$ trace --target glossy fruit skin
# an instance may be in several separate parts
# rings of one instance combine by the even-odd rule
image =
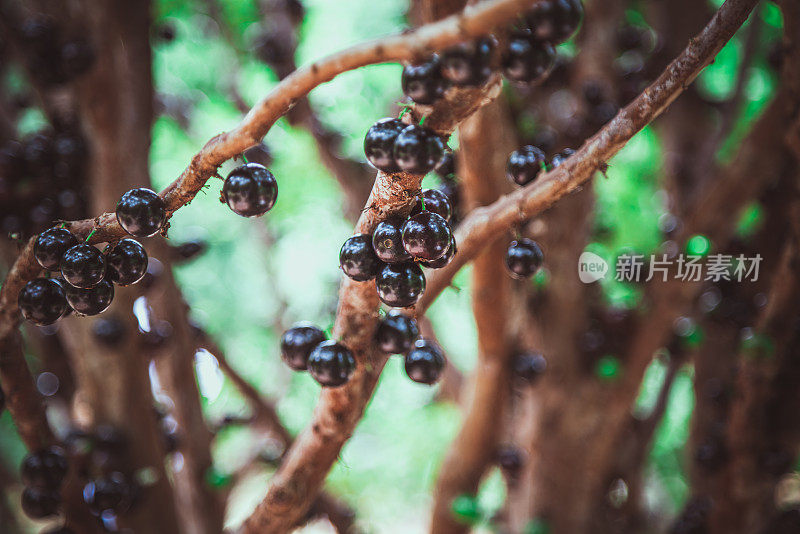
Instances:
[[[74,311],[82,315],[90,316],[100,314],[110,306],[114,296],[114,284],[108,280],[103,280],[92,288],[87,289],[72,287],[67,287],[66,294],[67,301]]]
[[[372,236],[368,234],[361,234],[349,237],[341,247],[339,257],[340,267],[347,276],[353,280],[362,282],[374,279],[377,273],[383,264],[376,255],[372,243]]]
[[[441,97],[446,89],[446,84],[441,75],[438,56],[434,55],[429,61],[415,65],[406,65],[403,70],[401,78],[401,84],[403,92],[412,100],[417,103],[427,105],[432,104]]]
[[[51,324],[58,320],[68,309],[64,288],[53,279],[38,278],[28,282],[19,293],[18,304],[23,316],[29,321],[42,326]]]
[[[554,156],[551,160],[549,165],[551,169],[554,169],[561,165],[565,160],[572,156],[576,151],[570,148],[566,148]]]
[[[524,353],[516,356],[513,362],[513,368],[514,374],[523,380],[528,382],[532,382],[538,378],[546,370],[547,364],[545,357],[541,354],[537,353]]]
[[[83,489],[83,499],[93,514],[98,515],[107,510],[118,512],[124,511],[127,507],[127,501],[131,494],[131,489],[130,485],[123,474],[118,472],[113,472],[108,475],[91,481],[86,484]]]
[[[444,256],[451,242],[452,234],[446,220],[436,213],[425,211],[410,217],[405,223],[402,230],[402,239],[405,250],[415,258],[424,261],[434,261]]]
[[[60,267],[62,275],[65,281],[75,287],[88,289],[98,284],[104,277],[106,269],[106,260],[104,255],[96,248],[90,245],[84,243],[75,246],[67,250],[62,258]]]
[[[429,385],[436,383],[439,379],[445,366],[445,359],[441,349],[435,342],[425,339],[418,339],[412,348],[405,357],[405,370],[410,379],[416,382]]]
[[[365,154],[367,159],[372,166],[381,171],[388,173],[394,173],[400,170],[395,160],[394,153],[394,148],[395,142],[400,133],[405,129],[406,125],[398,119],[392,118],[384,118],[372,125],[365,136],[364,147]]]
[[[41,233],[37,238],[34,245],[34,255],[38,263],[45,269],[52,271],[59,271],[61,259],[66,251],[79,243],[78,239],[70,232],[64,228],[54,227]]]
[[[125,193],[118,202],[116,209],[116,217],[118,222],[127,233],[136,237],[148,237],[154,235],[163,227],[166,220],[166,206],[163,200],[152,190],[145,188],[136,188]]]
[[[281,356],[284,362],[292,369],[296,371],[302,371],[307,369],[308,360],[311,353],[315,347],[327,339],[326,334],[318,327],[310,323],[305,322],[296,324],[284,332],[281,338]]]
[[[444,143],[436,134],[426,128],[416,125],[409,125],[395,138],[394,149],[394,158],[399,169],[410,174],[423,175],[431,171],[441,159],[444,151]]]
[[[65,451],[59,447],[54,446],[34,453],[28,454],[23,460],[21,467],[21,478],[24,484],[28,486],[32,486],[54,490],[58,490],[61,486],[67,473],[69,465],[68,459]]]
[[[391,219],[380,222],[375,228],[372,237],[372,243],[374,251],[378,259],[386,263],[392,263],[405,262],[411,260],[411,255],[404,249],[402,239],[402,230],[403,222],[398,219]]]
[[[61,497],[58,492],[47,488],[31,487],[26,487],[22,493],[21,500],[21,506],[24,513],[29,517],[33,519],[42,519],[58,515],[61,502]]]
[[[494,40],[490,38],[483,38],[476,41],[463,43],[447,49],[441,55],[441,72],[443,77],[454,85],[459,86],[480,86],[487,82],[492,73],[491,60],[495,44]]]
[[[380,300],[391,307],[408,307],[413,306],[424,292],[426,283],[424,275],[421,269],[417,264],[409,262],[405,263],[386,264],[376,276],[376,286]]]
[[[424,202],[424,210],[430,212],[437,214],[449,222],[452,216],[452,209],[448,197],[443,193],[436,189],[424,189],[422,192],[422,202],[418,201],[412,210],[410,215],[414,215],[422,212]]]
[[[580,0],[546,0],[535,5],[528,13],[526,17],[531,35],[536,39],[540,41],[548,42],[554,45],[559,44],[567,40],[577,29],[583,14],[583,7]]]
[[[118,346],[125,337],[126,333],[124,323],[117,317],[111,316],[107,317],[99,318],[92,323],[91,330],[93,337],[101,344],[108,347],[113,347]]]
[[[121,240],[111,248],[106,257],[107,268],[106,273],[106,278],[115,283],[121,286],[125,286],[133,284],[141,280],[147,272],[148,256],[143,246],[138,242],[132,239],[126,238]]]
[[[451,207],[451,216],[450,220],[451,230],[455,225],[460,219],[459,209],[461,193],[460,192],[460,188],[457,182],[453,181],[449,181],[442,184],[438,189],[448,200]]]
[[[376,334],[376,341],[381,351],[390,354],[406,354],[411,348],[413,343],[419,336],[419,329],[415,319],[397,310],[390,310],[379,325]]]
[[[552,45],[546,42],[536,42],[528,36],[519,36],[510,41],[503,58],[503,74],[510,81],[523,84],[528,84],[544,80],[554,67],[556,58],[556,52]]]
[[[234,169],[225,180],[222,190],[222,197],[233,212],[245,217],[254,217],[263,215],[273,207],[276,201],[278,193],[278,184],[272,173],[265,167],[257,163],[248,163]]]
[[[542,265],[544,258],[543,252],[539,246],[535,241],[526,238],[522,238],[517,241],[513,241],[509,247],[505,257],[506,266],[514,277],[521,279],[530,277],[537,272]]]
[[[531,145],[527,145],[511,153],[508,160],[506,169],[508,178],[518,185],[523,186],[533,181],[538,175],[545,165],[545,155],[543,151],[536,147]]]
[[[457,246],[455,236],[451,234],[451,239],[450,244],[445,254],[441,257],[432,261],[420,261],[420,265],[427,268],[438,269],[445,267],[450,263],[457,252]]]
[[[327,340],[317,345],[311,353],[308,360],[308,370],[312,377],[323,387],[338,387],[344,385],[352,375],[356,367],[356,361],[350,350],[333,340]]]

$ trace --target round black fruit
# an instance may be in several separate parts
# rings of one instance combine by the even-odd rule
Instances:
[[[537,272],[542,265],[544,258],[542,250],[536,242],[529,239],[524,238],[512,242],[507,251],[505,260],[507,267],[514,277],[522,279],[530,277]]]
[[[419,329],[415,319],[397,310],[390,310],[380,323],[376,335],[377,344],[382,351],[389,354],[404,354],[410,350],[414,341],[419,337]]]
[[[451,242],[452,234],[446,220],[438,214],[427,211],[424,211],[410,217],[403,226],[402,234],[403,246],[407,252],[417,259],[425,261],[434,261],[444,256]]]
[[[281,338],[281,356],[284,362],[292,369],[296,371],[302,371],[307,369],[308,360],[311,353],[317,345],[325,341],[327,337],[321,329],[310,323],[299,323],[284,332]]]
[[[54,446],[41,451],[29,454],[23,459],[21,470],[21,477],[24,485],[46,488],[53,490],[59,489],[66,475],[69,465],[67,456],[65,451],[59,447]]]
[[[402,233],[403,222],[398,219],[390,219],[381,222],[375,227],[372,237],[372,243],[375,254],[382,262],[391,263],[405,262],[411,260],[411,255],[403,248]]]
[[[531,382],[538,378],[545,371],[547,364],[545,357],[541,354],[537,353],[524,353],[516,356],[513,362],[513,366],[514,374],[527,382]]]
[[[431,385],[438,381],[445,366],[445,359],[441,349],[435,342],[425,339],[418,339],[414,344],[413,348],[409,351],[405,358],[405,370],[410,379],[419,383]]]
[[[22,493],[21,500],[21,506],[24,513],[32,519],[42,519],[58,515],[61,502],[61,498],[58,492],[51,489],[36,487],[26,487]]]
[[[118,222],[127,233],[136,237],[148,237],[157,233],[163,226],[166,220],[166,205],[159,195],[147,188],[136,188],[125,193],[118,202],[116,209],[116,217]]]
[[[514,151],[509,157],[507,164],[507,175],[511,181],[519,185],[523,186],[529,183],[535,179],[544,166],[545,162],[545,155],[543,151],[536,147],[531,145],[527,145],[518,150]]]
[[[397,137],[394,144],[394,159],[400,170],[416,175],[424,175],[431,171],[441,159],[444,151],[444,143],[435,133],[421,126],[415,125],[408,125]]]
[[[34,245],[34,255],[38,263],[45,269],[52,271],[58,271],[60,268],[60,263],[63,256],[66,251],[79,243],[78,239],[70,232],[64,228],[55,227],[42,232],[37,238]]]
[[[577,29],[583,13],[583,7],[580,0],[546,0],[536,4],[528,13],[526,18],[532,35],[536,40],[548,42],[554,45],[566,41]]]
[[[222,197],[233,212],[245,217],[254,217],[263,215],[274,206],[278,193],[278,187],[275,177],[266,167],[257,163],[247,163],[231,171],[224,183],[222,190]]]
[[[148,256],[143,246],[135,240],[126,238],[121,240],[111,248],[107,255],[106,260],[107,265],[106,278],[121,286],[125,286],[133,284],[141,280],[147,272],[148,260]]]
[[[378,121],[370,127],[365,137],[364,146],[365,155],[370,164],[379,170],[388,173],[398,172],[400,170],[395,161],[394,152],[394,145],[397,138],[401,132],[405,129],[406,125],[399,120],[394,118],[385,118]]]
[[[451,234],[451,239],[450,244],[445,254],[441,257],[432,261],[421,261],[420,264],[424,267],[434,269],[439,269],[448,265],[452,260],[457,251],[455,236]]]
[[[423,211],[427,211],[437,214],[449,222],[452,215],[452,209],[448,197],[442,192],[436,189],[426,189],[422,191],[422,201],[418,201],[412,210],[411,215],[414,215]]]
[[[424,292],[426,283],[424,275],[421,269],[417,264],[409,262],[408,263],[388,264],[383,267],[376,277],[376,286],[380,300],[389,306],[396,307],[408,307],[413,306]]]
[[[492,73],[491,64],[492,53],[495,47],[494,40],[490,38],[484,38],[473,42],[462,43],[444,51],[441,56],[441,71],[443,78],[458,86],[480,86],[487,82]]]
[[[64,288],[53,279],[38,278],[28,282],[21,290],[18,296],[18,305],[23,316],[28,320],[38,325],[49,325],[58,320],[68,309]]]
[[[509,42],[508,48],[503,58],[503,73],[509,81],[526,84],[541,81],[547,76],[555,65],[556,53],[552,45],[546,42],[536,42],[528,36],[521,36],[513,39]]]
[[[83,499],[93,514],[98,515],[108,510],[115,512],[123,511],[126,507],[128,499],[131,493],[131,487],[125,476],[121,473],[117,472],[113,472],[108,475],[90,481],[83,487]]]
[[[336,387],[346,384],[356,368],[356,361],[350,350],[333,340],[327,340],[317,345],[311,353],[308,359],[308,370],[312,377],[323,387]]]
[[[560,166],[563,162],[574,154],[576,151],[570,148],[566,148],[560,152],[553,157],[550,162],[550,168],[554,169]]]
[[[83,288],[90,288],[95,286],[103,279],[106,269],[106,260],[103,254],[96,248],[90,245],[83,243],[75,246],[67,250],[62,258],[60,267],[62,275],[67,282],[74,287]]]
[[[360,234],[348,238],[341,247],[339,257],[340,266],[345,274],[352,279],[358,281],[367,281],[373,279],[382,265],[375,253],[372,242],[372,236],[368,234]]]
[[[90,316],[99,314],[106,310],[110,305],[114,296],[114,284],[108,280],[103,280],[92,288],[87,289],[72,287],[68,287],[66,291],[66,297],[69,304],[74,311],[82,315]]]
[[[432,104],[442,96],[446,88],[445,82],[441,75],[440,70],[439,60],[437,56],[433,56],[431,60],[417,65],[406,65],[403,70],[401,78],[401,84],[403,92],[413,101],[420,104]]]

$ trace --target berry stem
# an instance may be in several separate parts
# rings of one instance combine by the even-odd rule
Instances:
[[[94,228],[88,235],[85,240],[86,243],[88,243],[93,236],[94,236],[97,231],[97,228]]]

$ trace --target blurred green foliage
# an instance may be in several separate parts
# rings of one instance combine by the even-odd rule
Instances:
[[[328,329],[334,317],[340,273],[337,262],[338,248],[352,229],[342,215],[343,199],[336,182],[320,162],[311,135],[280,120],[264,139],[275,158],[272,170],[280,183],[277,206],[263,219],[245,220],[219,205],[217,179],[173,218],[169,237],[176,242],[195,237],[207,238],[210,251],[176,271],[195,319],[216,338],[234,367],[267,396],[276,399],[279,413],[292,433],[301,430],[310,417],[320,389],[307,374],[292,373],[280,362],[278,340],[282,330],[295,320],[311,320]],[[179,175],[196,151],[213,135],[233,127],[242,116],[231,98],[235,91],[250,106],[278,83],[275,74],[246,51],[258,30],[259,14],[255,0],[221,1],[223,20],[215,21],[207,15],[207,3],[196,0],[157,0],[155,22],[174,24],[178,36],[173,42],[154,42],[153,67],[157,92],[189,107],[187,128],[163,114],[154,124],[150,166],[154,185],[160,189]],[[461,420],[456,406],[432,402],[435,390],[406,380],[400,360],[392,358],[363,419],[328,479],[328,486],[356,508],[359,520],[368,532],[423,532],[437,468]],[[649,127],[636,136],[610,163],[606,176],[595,179],[597,238],[586,247],[612,264],[621,252],[654,253],[663,238],[658,222],[666,211],[659,181],[664,159],[656,128]],[[323,122],[343,136],[346,156],[362,159],[363,132],[378,118],[388,115],[401,96],[398,64],[372,66],[347,73],[316,89],[310,97]],[[297,61],[301,65],[354,43],[404,29],[406,2],[398,0],[303,0],[308,13],[301,27]],[[675,513],[687,497],[685,446],[694,399],[691,367],[681,368],[669,394],[668,407],[653,444],[645,480],[645,504],[658,513]],[[450,360],[467,373],[476,360],[476,334],[469,303],[469,271],[466,267],[433,306],[429,314]],[[775,89],[776,81],[764,59],[781,26],[780,13],[771,2],[759,12],[766,24],[755,62],[746,75],[742,115],[718,157],[728,159]],[[725,101],[734,89],[745,42],[741,30],[697,80],[701,94],[712,101]],[[220,433],[214,449],[215,465],[206,478],[213,487],[225,486],[256,438],[246,430],[234,428]],[[500,474],[494,469],[477,496],[459,498],[453,509],[468,522],[486,522],[501,506],[506,492]],[[263,495],[270,468],[265,467],[233,491],[228,521],[237,523]],[[219,393],[203,386],[205,411],[211,419],[248,412],[245,402],[228,380]],[[636,407],[637,413],[652,410],[666,373],[664,363],[656,358],[648,369]],[[610,279],[602,283],[609,305],[631,309],[640,301],[637,287]],[[14,435],[8,413],[0,416],[0,448],[7,465],[18,465],[24,450]],[[600,379],[615,380],[623,370],[617,357],[606,356],[595,369]],[[747,235],[761,218],[760,206],[752,206],[741,216],[740,233]],[[24,116],[19,128],[29,132],[43,124],[41,113],[32,110]],[[541,534],[549,531],[546,522],[532,521],[526,532]],[[219,22],[228,26],[236,48],[232,48],[219,31]],[[231,161],[219,171],[224,177],[233,165]],[[536,283],[546,284],[545,270]],[[214,376],[200,378],[205,386]]]

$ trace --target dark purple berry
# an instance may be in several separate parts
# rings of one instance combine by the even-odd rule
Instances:
[[[312,377],[323,387],[336,387],[346,384],[356,368],[356,360],[349,349],[333,340],[327,340],[317,345],[311,353],[308,359],[308,370]]]
[[[117,472],[113,472],[108,475],[93,480],[87,483],[83,489],[83,499],[93,514],[98,515],[108,510],[115,512],[120,512],[126,509],[127,502],[131,494],[131,487],[125,476],[121,473]]]
[[[74,311],[82,315],[92,316],[104,312],[110,305],[114,296],[114,284],[108,280],[103,280],[93,287],[88,289],[79,288],[70,286],[66,291],[66,297],[69,304]]]
[[[402,230],[402,239],[405,250],[415,258],[424,261],[432,261],[440,258],[446,253],[451,241],[452,234],[446,220],[438,214],[427,211],[424,211],[410,217],[405,223]]]
[[[445,359],[441,349],[435,342],[425,339],[418,339],[412,348],[405,357],[405,370],[410,379],[416,382],[429,385],[433,384],[438,381],[445,366]]]
[[[561,165],[565,160],[572,156],[576,151],[570,148],[566,148],[559,153],[552,157],[550,164],[550,168],[554,169]]]
[[[21,506],[24,513],[32,519],[42,519],[58,515],[61,502],[61,497],[59,493],[51,489],[36,487],[27,487],[22,491],[21,502]]]
[[[507,267],[514,277],[519,278],[528,278],[538,271],[542,265],[544,258],[542,250],[536,242],[527,238],[522,238],[517,241],[512,242],[507,251],[505,261]]]
[[[455,236],[451,234],[451,239],[450,244],[445,254],[441,257],[432,261],[421,261],[420,264],[424,267],[434,269],[439,269],[448,265],[452,260],[457,251],[457,246]]]
[[[166,205],[159,195],[147,188],[136,188],[125,193],[121,198],[116,207],[116,217],[118,222],[127,233],[136,237],[148,237],[154,235],[163,227],[166,220]]]
[[[452,213],[450,221],[451,227],[459,220],[459,215],[458,210],[460,203],[460,189],[458,183],[454,181],[442,183],[442,185],[437,189],[446,196],[451,207],[451,213]]]
[[[391,307],[409,307],[414,305],[425,290],[425,278],[421,269],[417,264],[409,262],[405,263],[386,264],[376,276],[376,286],[380,300]]]
[[[382,265],[382,263],[375,254],[372,243],[372,236],[368,234],[360,234],[348,238],[341,247],[339,257],[340,266],[345,274],[352,279],[361,282],[373,279]]]
[[[67,282],[74,287],[83,288],[90,288],[95,286],[103,279],[106,269],[106,261],[105,257],[98,249],[93,246],[83,243],[72,247],[66,251],[62,258],[60,266],[62,275]]]
[[[497,465],[507,474],[511,476],[518,474],[524,463],[523,453],[520,449],[512,445],[502,445],[497,449],[496,457]]]
[[[42,326],[51,324],[58,320],[68,309],[64,288],[53,279],[37,278],[27,283],[20,292],[18,298],[19,308],[25,319]]]
[[[411,214],[414,215],[423,211],[423,202],[425,211],[431,212],[437,214],[449,222],[452,215],[452,209],[448,197],[440,191],[435,189],[426,189],[422,191],[422,202],[418,201],[412,210]]]
[[[274,206],[278,193],[278,187],[275,177],[265,166],[255,163],[247,163],[231,171],[224,183],[222,190],[222,197],[233,212],[245,217],[254,217],[263,215]]]
[[[327,337],[321,329],[310,323],[299,323],[284,332],[281,338],[281,356],[284,362],[292,369],[296,371],[301,371],[306,370],[309,357],[316,346],[325,341]]]
[[[76,40],[65,43],[61,48],[61,65],[64,75],[69,79],[73,79],[87,72],[92,66],[95,60],[95,55],[94,50],[90,44],[82,40]]]
[[[365,137],[364,146],[365,155],[370,164],[379,170],[388,173],[398,172],[400,170],[395,161],[394,152],[394,148],[395,142],[400,133],[405,129],[406,125],[397,119],[391,118],[385,118],[378,121],[370,127]]]
[[[382,262],[389,263],[405,262],[411,260],[411,255],[403,248],[402,233],[402,228],[403,222],[397,219],[390,219],[381,222],[376,226],[372,236],[372,244],[376,255]]]
[[[397,310],[390,310],[380,323],[377,330],[376,339],[379,348],[384,352],[390,354],[404,354],[409,351],[413,343],[419,337],[419,329],[415,319]]]
[[[547,364],[546,360],[542,354],[536,353],[525,353],[515,356],[513,363],[513,370],[515,375],[524,380],[530,382],[534,381],[545,371]]]
[[[446,88],[445,82],[441,75],[438,57],[434,56],[430,61],[416,65],[406,65],[403,70],[401,80],[402,90],[410,99],[419,104],[432,104],[442,96]]]
[[[451,181],[456,180],[456,159],[452,150],[446,149],[442,157],[436,165],[434,169],[437,174],[442,178]]]
[[[583,12],[583,7],[580,0],[546,0],[536,4],[528,13],[526,17],[532,35],[536,40],[548,42],[554,45],[566,41],[578,28]]]
[[[431,171],[442,157],[444,149],[444,143],[435,133],[421,126],[415,125],[408,125],[397,137],[394,144],[394,158],[399,169],[410,174],[423,175]]]
[[[552,45],[546,42],[537,42],[527,36],[522,36],[512,39],[509,43],[508,48],[503,58],[503,73],[509,81],[526,84],[541,81],[548,75],[555,65],[556,53]]]
[[[42,232],[37,238],[34,245],[34,255],[38,263],[44,268],[51,271],[58,271],[60,268],[60,262],[66,251],[79,243],[78,239],[70,232],[63,228],[55,227]]]
[[[141,280],[147,272],[148,260],[148,256],[143,246],[138,242],[132,239],[125,238],[116,243],[107,254],[106,261],[107,265],[106,278],[111,281],[121,286],[125,286],[133,284]]]
[[[51,447],[41,451],[29,454],[23,459],[21,470],[21,477],[24,484],[28,486],[32,486],[54,490],[58,490],[62,484],[67,472],[69,465],[68,459],[65,451],[59,447]]]
[[[92,334],[99,343],[108,347],[113,347],[118,346],[125,337],[126,332],[124,323],[117,317],[112,316],[97,319],[92,323],[91,330]]]
[[[476,41],[463,43],[447,49],[441,55],[441,71],[443,78],[457,86],[480,86],[487,82],[492,73],[491,64],[492,55],[495,45],[494,40],[490,38],[483,38]]]
[[[519,185],[523,186],[529,183],[535,179],[544,166],[545,162],[545,155],[543,151],[533,145],[528,145],[511,153],[507,163],[507,175],[511,181]]]

